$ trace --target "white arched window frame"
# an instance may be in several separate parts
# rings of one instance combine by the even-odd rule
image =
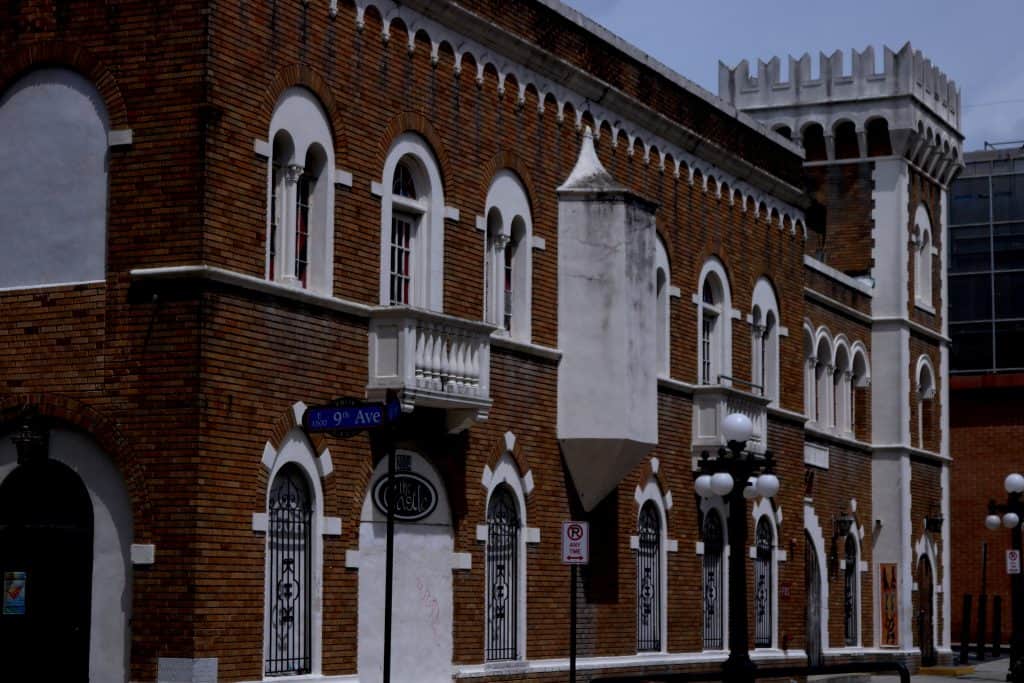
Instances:
[[[657,370],[658,376],[669,377],[671,373],[671,297],[674,293],[671,283],[671,270],[666,247],[659,236],[655,241],[655,288],[656,298]]]
[[[667,512],[672,506],[672,497],[670,492],[663,493],[656,477],[652,474],[642,487],[638,485],[633,493],[639,522],[641,513],[647,505],[652,505],[657,514],[659,534],[657,592],[657,625],[659,637],[659,646],[655,649],[647,649],[642,651],[667,652],[668,574],[668,553],[678,551],[678,542],[667,537]],[[630,535],[630,548],[638,553],[640,549],[640,535]],[[637,575],[638,607],[638,630],[640,622],[641,579]],[[651,469],[656,474],[659,468],[658,458],[651,458]]]
[[[698,290],[693,296],[693,303],[697,306],[698,327],[697,331],[698,347],[698,384],[728,384],[732,373],[731,350],[731,322],[733,315],[728,277],[722,264],[717,258],[711,258],[703,265],[698,282]]]
[[[748,547],[748,552],[754,563],[754,582],[752,598],[754,605],[755,648],[778,648],[778,592],[779,562],[788,559],[785,551],[778,548],[780,513],[772,507],[771,500],[764,498],[758,498],[752,508],[754,546]],[[762,529],[767,529],[769,536],[767,555],[759,553],[758,532]],[[768,631],[767,640],[758,640],[758,619],[766,619]],[[767,570],[766,585],[760,586],[758,580],[758,563],[763,563],[761,570]],[[759,608],[763,608],[768,611],[759,617]],[[761,589],[766,591],[767,595],[760,593]]]
[[[0,236],[5,246],[0,257],[0,289],[101,281],[106,277],[109,147],[131,143],[131,130],[111,130],[104,100],[94,85],[80,74],[64,68],[44,68],[31,71],[0,92],[0,129],[4,138],[0,150],[0,198]]]
[[[728,618],[729,590],[728,576],[730,551],[727,526],[728,516],[727,505],[721,496],[712,496],[699,501],[702,515],[701,540],[696,543],[696,554],[701,557],[702,571],[702,595],[703,617],[702,651],[716,652],[729,649],[729,622]],[[710,531],[716,524],[719,535],[718,540],[710,538]]]
[[[836,431],[841,434],[849,434],[851,422],[852,376],[852,369],[849,346],[845,338],[841,336],[836,339],[834,368],[832,373],[833,391],[833,424]]]
[[[805,321],[803,328],[803,342],[804,364],[803,368],[804,380],[804,410],[807,420],[816,421],[816,397],[817,393],[816,382],[816,367],[817,363],[816,354],[815,336],[813,328]]]
[[[936,375],[930,358],[926,355],[920,355],[916,365],[916,397],[917,405],[916,446],[923,449],[925,445],[925,431],[929,426],[934,426],[934,419],[930,425],[925,421],[925,413],[932,410],[932,403],[936,395]]]
[[[826,329],[820,328],[816,336],[815,355],[815,383],[816,391],[815,400],[816,410],[813,418],[819,429],[826,430],[834,426],[833,378],[834,366],[834,359],[833,342],[831,336]]]
[[[486,320],[498,327],[501,332],[519,341],[530,342],[532,338],[532,215],[527,193],[519,177],[509,169],[502,169],[494,177],[486,198],[485,297]]]
[[[857,408],[858,389],[865,389],[870,385],[871,377],[867,349],[861,341],[855,341],[850,349],[852,355],[850,392],[849,396],[850,404],[850,415],[849,430],[856,438],[858,423],[866,417],[859,414]]]
[[[323,108],[313,93],[301,87],[291,87],[284,92],[275,107],[270,126],[271,153],[267,176],[266,278],[330,296],[333,292],[334,172],[335,163],[331,129]]]
[[[761,277],[755,285],[752,298],[752,311],[747,321],[751,324],[752,356],[752,383],[761,387],[762,395],[770,399],[773,406],[779,402],[779,373],[780,337],[788,335],[788,330],[781,326],[777,300],[772,284],[767,278]]]
[[[926,207],[922,204],[917,207],[914,219],[914,258],[915,304],[926,309],[931,309],[933,305],[932,266],[934,248],[931,221]]]
[[[382,172],[382,182],[372,184],[372,192],[381,197],[380,266],[380,303],[387,306],[393,303],[392,282],[396,273],[408,278],[407,295],[403,294],[394,302],[439,311],[443,308],[444,221],[445,213],[442,178],[439,167],[428,144],[418,134],[406,132],[396,138],[389,150]],[[411,184],[414,192],[407,191]]]
[[[518,466],[511,455],[516,438],[510,431],[505,436],[507,451],[498,461],[493,470],[486,465],[481,483],[487,491],[484,504],[485,523],[477,526],[477,541],[485,544],[485,585],[484,589],[485,653],[490,638],[489,623],[487,612],[491,598],[491,588],[487,584],[488,568],[486,564],[488,555],[486,546],[489,536],[489,528],[485,518],[490,509],[492,495],[502,487],[511,493],[518,507],[520,526],[517,552],[515,613],[516,617],[516,660],[526,659],[527,607],[527,545],[540,543],[540,528],[528,527],[526,500],[534,488],[532,470],[520,476]]]
[[[828,565],[825,551],[827,544],[817,515],[809,498],[804,503],[804,523],[805,539],[810,545],[810,552],[814,553],[816,560],[817,577],[805,577],[805,580],[812,580],[817,582],[818,586],[820,603],[819,607],[820,643],[823,650],[827,649],[830,643],[829,634],[829,602],[830,588],[827,569]]]
[[[336,517],[325,517],[323,513],[323,493],[321,479],[332,471],[330,452],[325,450],[317,456],[300,428],[294,428],[285,436],[278,449],[267,443],[264,449],[262,464],[268,471],[264,510],[253,515],[253,530],[267,535],[267,549],[265,561],[264,620],[264,663],[271,658],[275,630],[271,622],[280,577],[272,576],[277,568],[273,564],[270,550],[271,536],[269,508],[272,490],[279,474],[286,466],[293,465],[301,471],[311,497],[309,566],[309,586],[299,587],[303,592],[309,590],[309,625],[310,673],[315,676],[321,672],[322,646],[322,595],[323,535],[338,536],[341,532],[341,519]],[[293,409],[300,420],[306,406],[297,403]]]

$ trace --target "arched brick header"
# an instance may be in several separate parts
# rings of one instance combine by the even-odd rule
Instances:
[[[47,41],[26,46],[16,51],[12,58],[0,65],[0,94],[10,87],[18,78],[35,69],[50,67],[66,68],[77,72],[92,82],[102,98],[106,107],[111,129],[125,128],[129,126],[126,106],[115,78],[99,59],[86,49],[68,41]]]
[[[144,543],[152,539],[152,508],[144,466],[138,460],[129,441],[114,422],[93,408],[73,398],[48,394],[25,394],[14,396],[8,396],[0,400],[0,434],[16,428],[25,409],[34,409],[41,416],[79,428],[95,440],[101,449],[111,457],[122,476],[131,501],[134,531],[133,542]]]
[[[427,118],[423,114],[415,112],[404,112],[395,116],[390,122],[378,142],[377,156],[375,160],[375,168],[382,169],[392,144],[397,137],[406,132],[416,133],[426,140],[440,168],[446,205],[452,203],[452,197],[456,196],[456,189],[452,181],[453,177],[449,160],[445,149],[440,138]]]
[[[305,409],[305,404],[295,404],[280,413],[271,426],[271,432],[268,441],[276,450],[280,450],[287,435],[293,428],[302,428],[301,416]],[[306,436],[310,442],[315,454],[319,456],[327,447],[326,438],[320,433]]]
[[[641,489],[646,485],[647,481],[653,478],[663,499],[665,499],[670,490],[660,475],[660,461],[658,467],[654,464],[658,460],[655,456],[647,459],[640,471],[634,486]]]
[[[483,168],[480,179],[477,195],[479,207],[485,205],[488,192],[495,175],[502,169],[508,169],[517,174],[525,189],[530,206],[533,215],[537,215],[539,211],[538,197],[534,191],[532,178],[525,163],[515,152],[508,150],[501,150],[491,158]]]
[[[486,467],[492,471],[496,469],[500,460],[507,452],[516,465],[517,473],[522,480],[531,470],[529,462],[520,439],[515,436],[513,432],[506,432],[496,440],[486,463]],[[524,492],[526,502],[530,503],[532,499],[533,489]],[[511,448],[508,447],[511,441]]]
[[[260,105],[260,119],[264,130],[269,128],[275,107],[283,93],[290,87],[303,87],[309,90],[315,95],[326,112],[335,146],[335,159],[339,158],[346,142],[345,127],[341,118],[341,112],[333,96],[329,85],[324,77],[318,72],[306,64],[296,63],[280,69],[267,87],[263,100]]]

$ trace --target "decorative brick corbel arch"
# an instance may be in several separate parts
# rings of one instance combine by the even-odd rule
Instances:
[[[129,127],[126,106],[116,79],[101,61],[89,51],[73,42],[61,40],[41,42],[26,46],[18,50],[0,66],[0,93],[4,92],[19,78],[33,70],[48,67],[67,68],[80,74],[91,82],[103,100],[106,107],[110,129],[116,129]]]
[[[44,393],[5,396],[0,402],[0,433],[7,432],[16,427],[24,409],[35,410],[40,416],[81,429],[111,458],[123,478],[130,500],[133,519],[133,543],[151,543],[153,530],[153,516],[145,469],[136,456],[130,441],[122,432],[114,420],[110,419],[95,409],[71,397]]]
[[[670,490],[662,478],[660,470],[660,460],[656,457],[651,457],[646,461],[641,469],[635,482],[635,489],[641,489],[646,485],[649,480],[653,479],[663,500],[670,501],[671,497]]]
[[[304,87],[314,94],[326,113],[330,125],[335,151],[335,159],[341,158],[347,149],[347,138],[341,110],[332,94],[332,90],[326,79],[317,71],[306,64],[294,63],[279,69],[267,87],[260,105],[260,119],[264,133],[269,129],[274,110],[284,92],[290,87]]]
[[[495,442],[485,466],[485,471],[493,471],[497,469],[499,462],[504,455],[508,454],[515,464],[518,476],[525,481],[528,476],[532,483],[532,474],[529,462],[520,441],[513,432],[507,431]],[[533,497],[533,487],[529,486],[529,490],[524,490],[524,496],[528,505]]]
[[[539,196],[534,192],[533,179],[523,159],[511,150],[502,149],[485,164],[479,177],[479,183],[477,193],[478,206],[485,206],[488,192],[495,175],[502,169],[512,170],[519,178],[525,190],[530,207],[534,217],[540,213]]]
[[[441,139],[428,119],[424,114],[417,112],[402,112],[393,117],[378,141],[378,147],[374,167],[381,173],[394,140],[404,133],[409,132],[419,135],[426,141],[440,168],[446,204],[451,205],[455,203],[451,200],[456,195],[457,189],[452,181],[453,176],[450,161]]]

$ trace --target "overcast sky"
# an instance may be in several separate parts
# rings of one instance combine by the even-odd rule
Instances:
[[[756,67],[756,60],[779,55],[786,70],[786,55],[810,52],[816,66],[818,50],[830,53],[839,48],[846,52],[845,65],[850,68],[849,50],[874,45],[879,55],[882,44],[897,50],[908,40],[960,86],[965,150],[980,149],[985,141],[1024,140],[1024,0],[788,0],[566,0],[571,6],[716,95],[718,59],[733,67],[745,57]]]

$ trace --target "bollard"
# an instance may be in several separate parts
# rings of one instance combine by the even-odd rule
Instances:
[[[960,647],[959,654],[959,663],[965,665],[968,663],[969,653],[970,629],[972,610],[972,594],[965,594],[963,597],[963,604],[961,622]]]
[[[1002,615],[1002,600],[1001,596],[997,595],[993,597],[992,610],[992,624],[992,655],[995,659],[1001,656],[1001,637]]]
[[[983,594],[979,596],[977,617],[978,615],[977,626],[977,639],[976,643],[977,647],[976,653],[977,661],[981,662],[985,660],[985,644],[987,613],[987,595]]]

